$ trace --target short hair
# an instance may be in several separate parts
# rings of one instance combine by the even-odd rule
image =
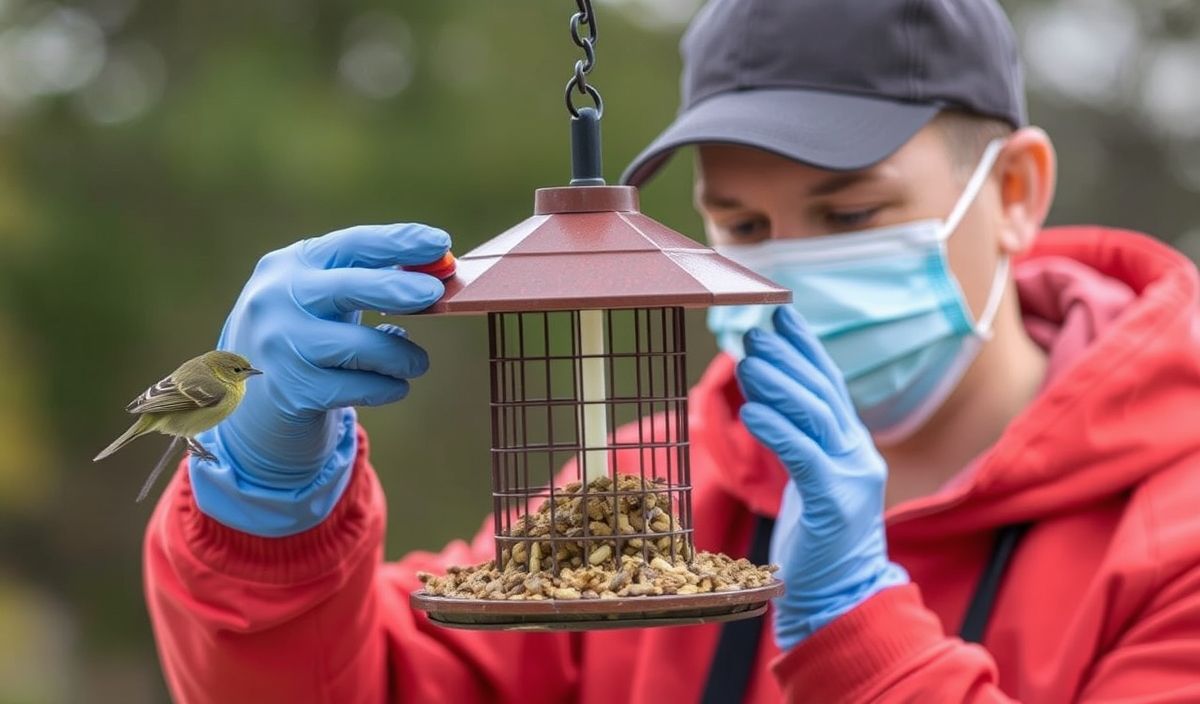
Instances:
[[[932,123],[941,133],[950,155],[953,165],[964,174],[969,174],[975,168],[988,144],[994,140],[1008,138],[1015,130],[1009,123],[1000,119],[984,116],[958,109],[943,109],[935,118]]]

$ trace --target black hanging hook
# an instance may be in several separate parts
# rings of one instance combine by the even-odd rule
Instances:
[[[579,109],[574,105],[573,92],[577,90],[580,95],[590,96],[595,104],[596,111],[602,115],[603,109],[602,99],[596,88],[587,82],[587,76],[594,68],[596,60],[595,45],[598,39],[598,31],[595,14],[590,0],[575,0],[579,11],[570,18],[570,32],[573,42],[584,51],[584,58],[576,61],[572,77],[567,83],[565,91],[565,99],[567,108],[572,117],[579,117]],[[586,35],[581,31],[587,27]]]
[[[584,51],[584,58],[576,61],[572,76],[566,84],[565,101],[571,119],[572,177],[570,184],[574,186],[603,185],[599,123],[603,110],[603,101],[595,87],[587,82],[587,77],[594,68],[596,60],[595,45],[598,37],[597,24],[591,0],[576,0],[578,11],[570,19],[570,31],[573,42]],[[580,95],[589,96],[595,107],[576,108],[572,96],[577,90]]]

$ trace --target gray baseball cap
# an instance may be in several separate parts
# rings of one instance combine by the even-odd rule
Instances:
[[[681,108],[676,118],[626,169],[621,182],[639,186],[652,176],[679,147],[705,143],[749,145],[826,170],[863,169],[890,156],[945,107],[1002,119],[1016,128],[1027,124],[1023,82],[1013,28],[995,0],[710,0],[689,26],[681,42],[683,65]]]

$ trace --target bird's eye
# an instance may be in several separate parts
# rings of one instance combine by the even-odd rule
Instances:
[[[235,367],[234,369],[235,373],[241,373],[243,370],[244,372],[243,368],[239,367]]]

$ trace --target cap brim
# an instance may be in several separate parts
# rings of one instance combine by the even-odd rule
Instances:
[[[646,182],[680,147],[710,143],[734,144],[758,148],[822,169],[842,171],[866,168],[890,156],[938,113],[939,105],[910,103],[857,95],[798,89],[756,89],[723,93],[703,100],[684,112],[632,161],[620,179],[622,183],[638,186]]]

